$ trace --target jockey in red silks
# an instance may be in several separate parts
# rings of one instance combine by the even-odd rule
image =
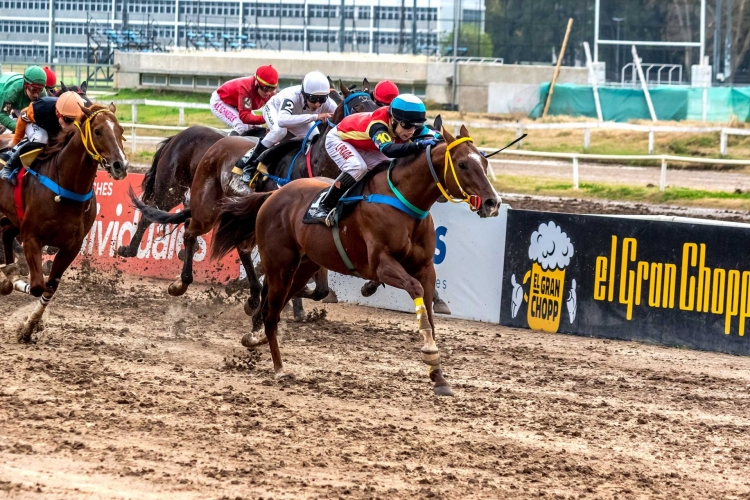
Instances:
[[[232,128],[237,135],[243,135],[252,129],[261,127],[265,125],[265,121],[260,111],[270,98],[275,94],[278,84],[278,73],[271,65],[258,67],[254,76],[234,79],[227,82],[218,88],[211,96],[210,103],[213,114],[223,122]]]
[[[375,102],[379,106],[389,106],[393,100],[395,98],[400,94],[399,90],[396,84],[387,80],[385,80],[378,83],[373,90],[372,97]]]
[[[439,133],[425,126],[426,110],[421,100],[413,94],[402,94],[393,99],[389,107],[382,107],[372,113],[356,113],[345,118],[326,135],[326,151],[342,172],[336,179],[317,207],[310,210],[311,218],[319,222],[323,222],[345,192],[365,176],[369,170],[389,159],[401,158],[419,153],[430,145],[434,146],[440,137]],[[418,140],[411,139],[418,136]]]
[[[55,87],[57,83],[57,78],[55,72],[50,68],[45,66],[43,69],[46,75],[46,82],[45,86],[48,96],[55,96]]]

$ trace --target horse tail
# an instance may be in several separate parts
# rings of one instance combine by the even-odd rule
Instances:
[[[211,258],[219,259],[249,238],[256,230],[257,215],[261,207],[274,192],[265,192],[263,193],[254,193],[238,198],[232,198],[222,203],[219,208],[218,216],[214,225],[212,239]]]
[[[191,217],[191,213],[190,208],[178,213],[172,214],[147,205],[140,199],[135,194],[131,186],[129,189],[129,195],[131,200],[139,211],[141,211],[143,217],[152,222],[163,224],[179,224],[184,222]]]
[[[147,199],[153,195],[157,171],[158,163],[165,148],[177,135],[170,137],[159,143],[157,147],[156,152],[153,158],[151,166],[147,172],[145,173],[143,181],[141,185],[142,191],[142,199]]]

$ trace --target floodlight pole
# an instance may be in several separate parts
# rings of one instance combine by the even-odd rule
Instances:
[[[599,33],[600,6],[600,0],[595,0],[595,14],[594,37],[594,48],[593,61],[598,63],[598,55]]]
[[[652,121],[656,122],[657,120],[656,114],[653,105],[648,88],[641,65],[641,61],[638,55],[635,45],[632,45],[632,53],[638,76],[640,80]]]

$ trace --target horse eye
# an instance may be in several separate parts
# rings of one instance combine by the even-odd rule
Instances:
[[[463,162],[459,162],[459,168],[464,169],[468,168],[467,167],[466,163],[462,161]]]
[[[97,136],[101,136],[101,131],[98,129],[94,129],[94,134]]]

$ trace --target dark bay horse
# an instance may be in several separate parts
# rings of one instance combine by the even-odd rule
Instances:
[[[16,290],[41,299],[18,332],[18,341],[29,342],[32,333],[39,329],[41,317],[59,285],[62,275],[79,253],[84,238],[89,232],[97,213],[96,196],[92,189],[99,164],[117,181],[126,177],[128,165],[122,142],[123,130],[116,118],[114,104],[108,107],[94,105],[90,108],[83,108],[84,120],[79,129],[69,134],[62,134],[49,144],[32,166],[33,170],[26,173],[22,181],[22,201],[26,212],[22,215],[14,203],[14,188],[8,183],[0,181],[0,228],[5,249],[5,264],[0,269],[0,294],[4,295]],[[29,283],[25,282],[17,273],[17,266],[13,264],[12,241],[19,236],[30,271]],[[49,277],[45,283],[42,271],[42,249],[45,244],[59,249],[54,259]]]
[[[462,126],[459,137],[454,139],[447,131],[442,132],[446,141],[418,155],[397,160],[387,171],[381,170],[367,178],[363,194],[399,195],[417,208],[399,209],[381,204],[361,202],[339,223],[341,243],[354,268],[348,266],[337,249],[330,228],[321,224],[303,225],[303,216],[313,200],[328,183],[317,179],[304,179],[291,183],[272,193],[257,193],[225,202],[220,208],[213,234],[212,257],[219,257],[254,237],[265,273],[260,310],[277,377],[286,377],[277,339],[277,330],[281,310],[289,300],[304,288],[311,276],[322,267],[347,275],[358,273],[361,277],[405,290],[414,301],[419,331],[423,335],[422,358],[429,367],[436,395],[452,395],[451,390],[442,373],[439,354],[435,341],[432,307],[436,275],[434,260],[436,239],[433,221],[427,210],[443,195],[458,196],[471,204],[481,217],[497,216],[500,206],[499,196],[486,177],[488,163],[472,143],[466,128]],[[390,180],[395,188],[389,188]]]
[[[190,206],[180,213],[174,214],[148,206],[131,193],[131,198],[136,207],[142,212],[142,217],[161,224],[174,224],[185,223],[184,241],[185,249],[185,258],[181,275],[168,288],[169,295],[180,296],[184,294],[193,280],[192,264],[198,236],[208,233],[214,222],[218,203],[227,196],[242,196],[251,192],[247,186],[243,186],[239,180],[239,176],[232,173],[235,164],[248,150],[248,141],[241,137],[224,137],[208,149],[199,162],[190,190],[191,194]],[[249,315],[258,307],[261,287],[253,266],[251,254],[253,245],[237,247],[243,267],[247,274],[250,286],[251,294],[245,309]],[[343,100],[334,113],[333,119],[343,119],[345,114],[375,110],[376,106],[367,93],[362,92],[362,99]],[[273,164],[274,155],[294,147],[299,148],[301,141],[288,141],[266,151],[261,158],[261,162],[268,161]],[[320,149],[324,153],[324,135],[329,129],[328,124],[321,124],[322,131],[318,140],[314,141],[312,147]],[[291,179],[308,176],[307,169],[297,169],[292,172]],[[263,183],[259,190],[276,189],[276,183]],[[316,293],[327,293],[327,289],[320,287]],[[348,96],[348,89],[342,85],[342,91]],[[273,171],[283,178],[287,173]],[[313,164],[313,175],[319,175]],[[297,306],[297,310],[301,310],[301,301]],[[366,89],[370,87],[365,79]]]

